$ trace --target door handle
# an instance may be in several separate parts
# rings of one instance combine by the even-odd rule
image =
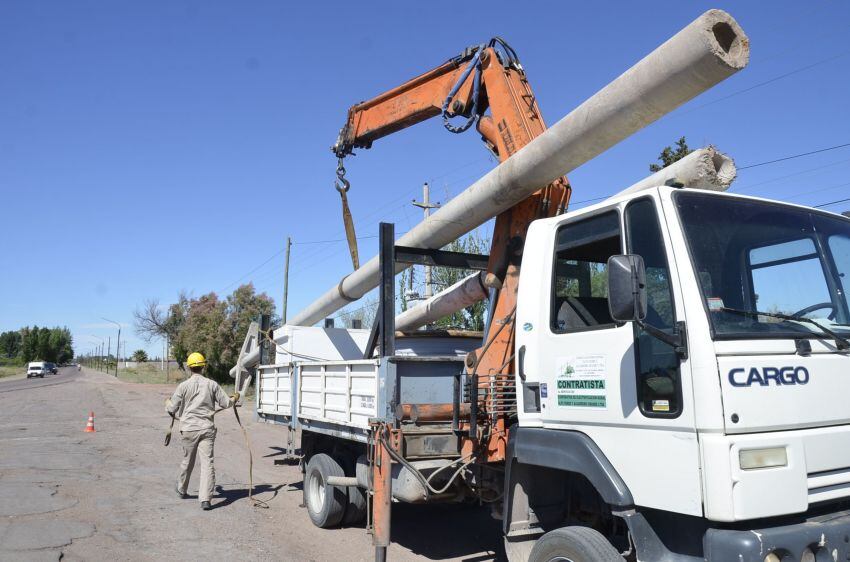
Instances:
[[[524,344],[518,349],[518,374],[521,380],[524,381],[526,380],[526,376],[524,370],[524,363],[526,348]]]

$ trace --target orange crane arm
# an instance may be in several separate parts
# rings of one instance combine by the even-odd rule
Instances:
[[[488,149],[503,162],[544,131],[546,127],[525,73],[513,49],[500,38],[495,38],[487,44],[472,47],[442,65],[372,99],[353,106],[332,150],[341,159],[357,148],[370,148],[373,141],[443,113],[449,129],[459,133],[458,128],[448,125],[448,117],[464,117],[468,120],[462,131],[474,122]],[[520,258],[528,225],[534,220],[563,212],[568,204],[571,191],[567,178],[563,176],[496,217],[486,279],[487,286],[497,290],[492,316],[495,325],[484,346],[478,350],[470,370],[481,374],[480,385],[498,388],[509,380],[514,350],[514,329],[512,317],[516,302]],[[491,429],[487,442],[477,443],[472,440],[463,446],[468,453],[474,448],[483,461],[503,460],[507,441],[506,420],[503,416]],[[494,329],[501,324],[510,323],[510,329]],[[498,401],[504,397],[492,396],[488,400]]]

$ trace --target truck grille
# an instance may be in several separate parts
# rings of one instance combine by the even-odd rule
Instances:
[[[807,476],[808,498],[810,504],[850,496],[850,467],[846,467],[837,469],[825,471],[809,473]]]

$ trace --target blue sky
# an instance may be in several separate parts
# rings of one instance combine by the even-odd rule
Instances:
[[[283,259],[285,237],[293,236],[289,311],[297,312],[351,268],[344,242],[309,243],[343,238],[338,195],[333,187],[335,161],[329,150],[350,107],[435,66],[469,46],[500,34],[518,51],[548,123],[556,121],[709,7],[727,8],[750,36],[752,57],[747,69],[570,174],[574,203],[611,193],[643,177],[662,147],[684,134],[693,148],[711,143],[732,155],[741,166],[850,142],[850,3],[844,1],[715,3],[695,2],[490,2],[485,4],[377,2],[34,2],[10,0],[0,4],[0,229],[4,243],[0,289],[0,331],[33,324],[70,326],[82,353],[115,331],[102,317],[124,323],[128,352],[141,346],[155,352],[161,344],[144,344],[132,332],[132,311],[146,298],[172,302],[179,291],[226,293],[248,279],[281,303]],[[407,230],[422,214],[409,201],[420,197],[422,181],[431,181],[437,201],[456,194],[494,165],[474,132],[453,136],[434,120],[384,139],[348,162],[351,204],[359,236],[375,236],[379,220],[395,221],[398,231]],[[850,147],[741,171],[734,190],[812,205],[849,197]],[[361,256],[374,255],[375,239],[361,240]],[[829,208],[838,211],[850,209],[850,203]]]

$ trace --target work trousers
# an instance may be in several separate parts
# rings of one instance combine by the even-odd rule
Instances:
[[[210,501],[215,485],[214,456],[214,442],[216,435],[215,427],[197,431],[180,431],[183,450],[183,457],[180,474],[177,483],[177,488],[180,493],[186,493],[190,478],[197,458],[199,458],[200,466],[200,479],[198,497],[200,502]]]

